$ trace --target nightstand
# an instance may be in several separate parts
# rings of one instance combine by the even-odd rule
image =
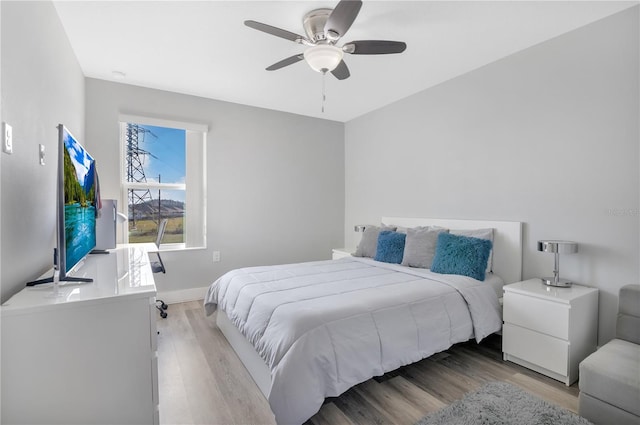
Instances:
[[[545,285],[537,278],[504,286],[503,327],[503,358],[563,382],[569,386],[578,379],[578,364],[596,349],[597,343],[598,303],[598,292],[596,288],[574,285],[568,288],[552,287]]]
[[[334,260],[346,257],[352,256],[356,249],[352,248],[334,248],[332,251],[332,259]]]

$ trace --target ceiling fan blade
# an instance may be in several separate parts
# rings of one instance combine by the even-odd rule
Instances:
[[[406,43],[394,41],[376,40],[365,40],[361,41],[354,41],[347,43],[343,46],[343,51],[352,54],[372,55],[379,54],[387,54],[402,53],[406,48]]]
[[[247,20],[243,23],[249,27],[272,35],[286,39],[291,41],[298,42],[298,40],[305,40],[305,37],[282,29],[252,20]]]
[[[350,72],[344,60],[341,60],[341,61],[336,68],[332,71],[330,72],[339,80],[343,80],[350,77]]]
[[[297,54],[282,60],[266,68],[267,71],[273,71],[290,65],[298,62],[304,58],[303,54]]]
[[[325,24],[324,30],[328,39],[332,40],[336,40],[343,36],[352,25],[358,14],[362,5],[362,0],[341,0],[332,11]]]

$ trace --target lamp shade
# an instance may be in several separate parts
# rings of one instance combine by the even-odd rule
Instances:
[[[550,240],[542,240],[538,242],[538,251],[551,253],[568,254],[578,253],[578,243],[570,241]]]
[[[318,45],[308,48],[304,53],[304,58],[311,68],[318,72],[329,72],[334,70],[340,63],[343,57],[343,50],[332,45]]]

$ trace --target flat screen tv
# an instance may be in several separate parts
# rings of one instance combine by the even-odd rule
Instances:
[[[54,265],[60,281],[89,282],[93,279],[68,276],[72,271],[96,246],[96,225],[98,190],[95,160],[73,136],[67,128],[61,124],[58,127],[58,143],[59,147],[58,158],[57,191],[56,213],[57,217],[56,248],[54,252]],[[55,277],[29,282],[27,286],[56,281]]]

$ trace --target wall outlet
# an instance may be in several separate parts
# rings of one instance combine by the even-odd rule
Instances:
[[[220,251],[213,251],[213,262],[220,262],[221,260]]]
[[[12,138],[12,127],[8,123],[4,122],[2,124],[2,138],[3,140],[2,145],[2,149],[4,153],[11,154],[12,152],[13,141]]]
[[[45,147],[43,144],[39,144],[39,161],[40,165],[44,166],[45,164]]]

